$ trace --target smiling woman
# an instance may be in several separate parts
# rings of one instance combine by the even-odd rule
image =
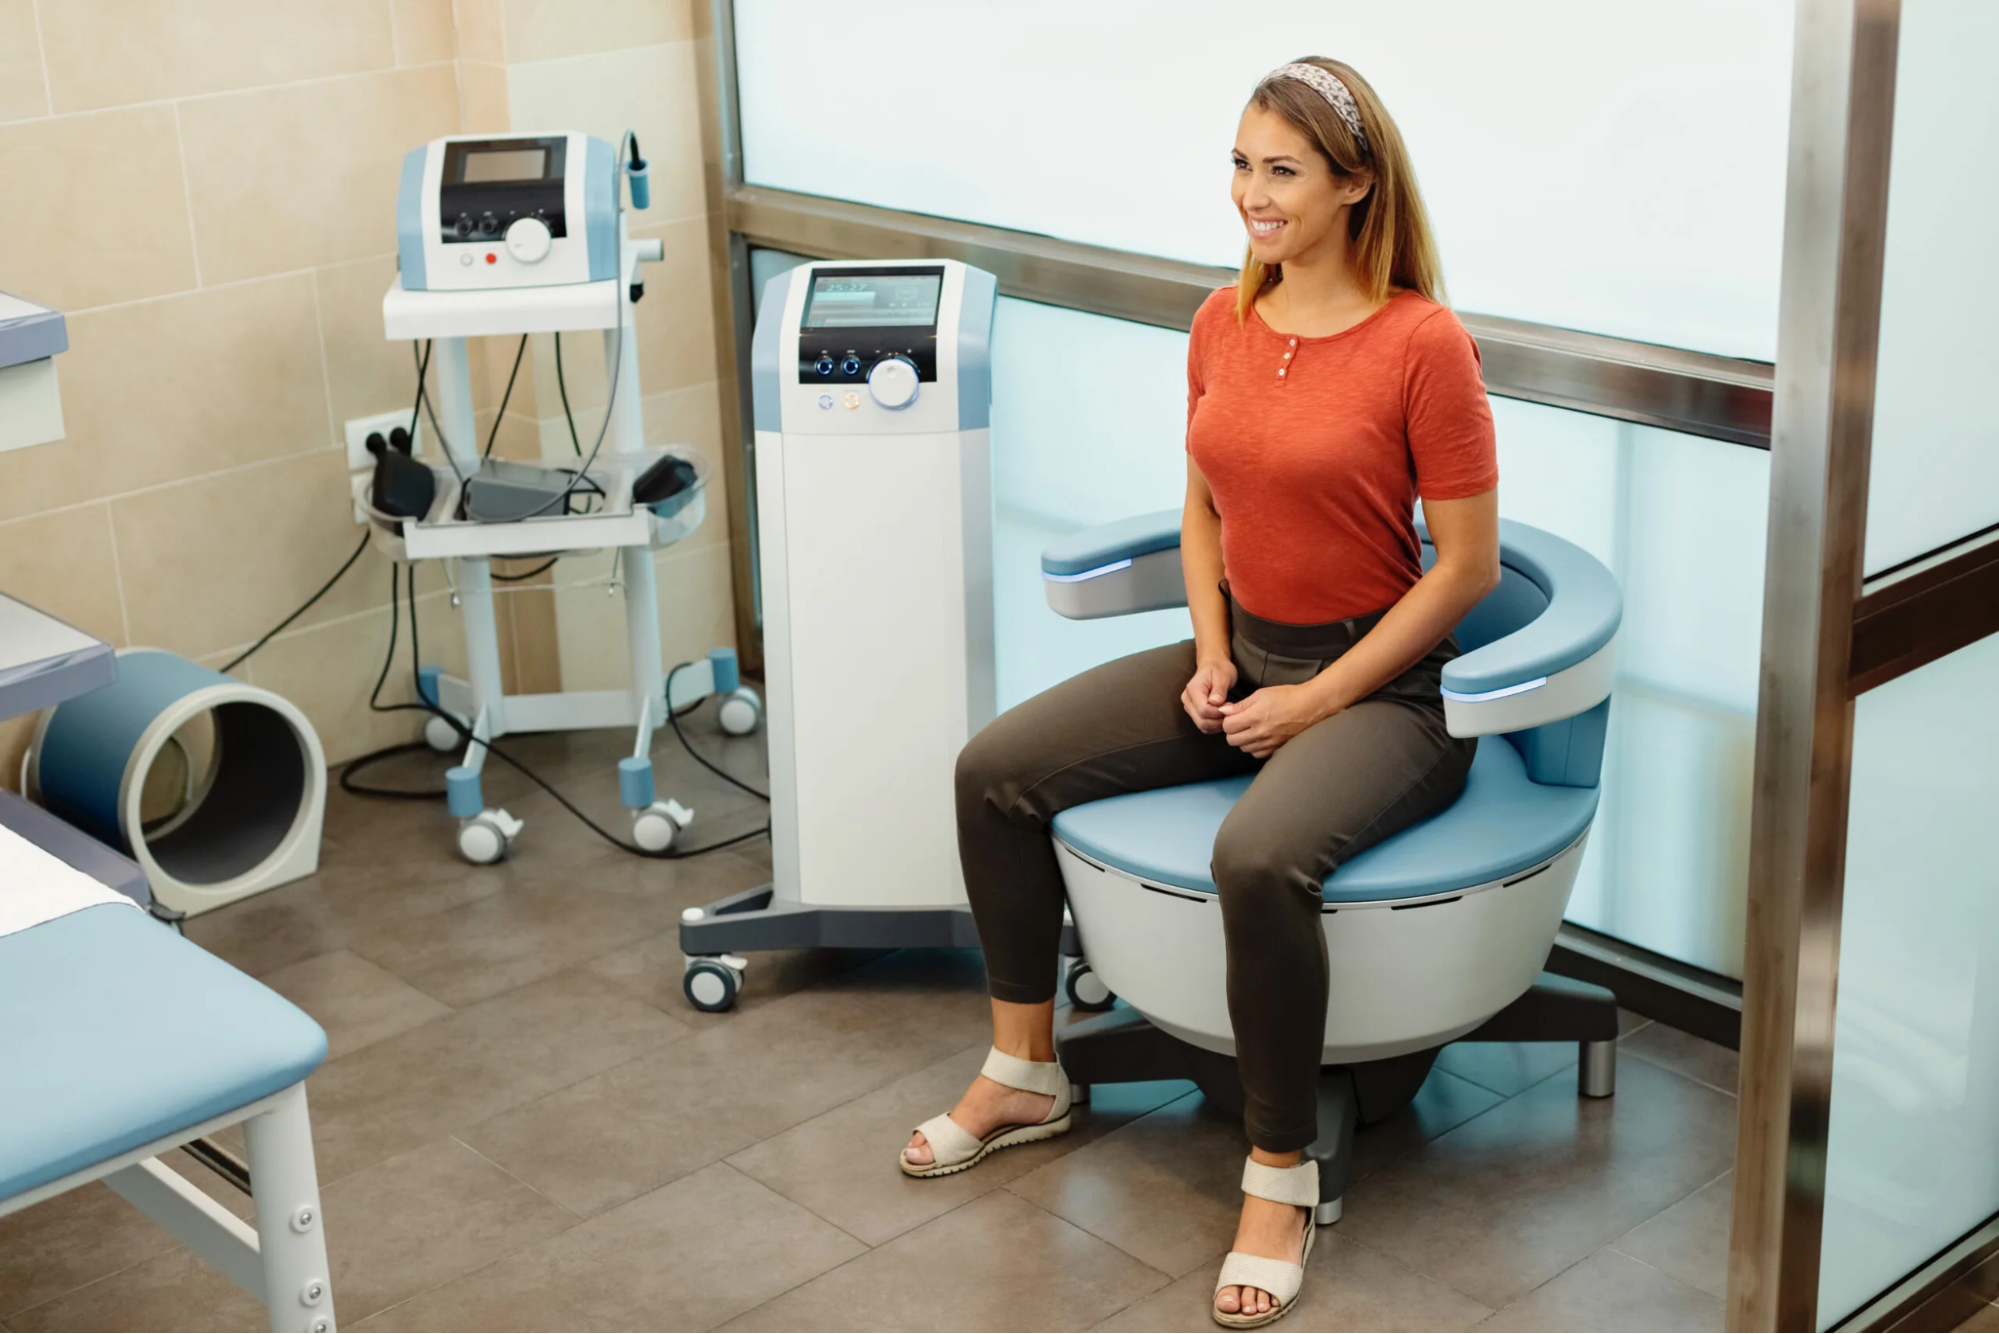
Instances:
[[[1228,1001],[1251,1146],[1242,1223],[1215,1290],[1214,1320],[1241,1329],[1274,1321],[1295,1303],[1314,1234],[1318,1166],[1301,1152],[1315,1141],[1329,980],[1318,886],[1342,862],[1458,800],[1477,744],[1449,734],[1439,692],[1442,670],[1459,652],[1450,631],[1499,581],[1495,440],[1474,344],[1440,298],[1437,256],[1398,131],[1367,85],[1345,65],[1315,57],[1283,66],[1258,83],[1236,129],[1232,196],[1250,245],[1239,286],[1213,292],[1194,319],[1189,345],[1186,485],[1179,548],[1193,638],[1099,665],[1010,709],[966,745],[957,766],[959,844],[967,893],[985,952],[996,1037],[984,1071],[952,1111],[922,1124],[902,1153],[902,1171],[926,1179],[971,1169],[997,1149],[1065,1134],[1071,1123],[1069,1088],[1052,1041],[1053,961],[1063,924],[1064,882],[1047,834],[1057,814],[1109,797],[1232,776],[1251,779],[1212,841],[1228,965]],[[1420,495],[1437,559],[1426,571],[1412,511]]]
[[[1428,218],[1399,129],[1364,78],[1342,62],[1312,56],[1284,66],[1259,84],[1243,122],[1245,140],[1233,152],[1236,174],[1234,198],[1251,237],[1238,285],[1238,312],[1245,315],[1268,283],[1281,279],[1283,261],[1312,249],[1343,212],[1353,272],[1372,304],[1380,304],[1396,288],[1413,291],[1433,302],[1444,301],[1442,274]],[[1313,151],[1300,155],[1292,141],[1302,134]],[[1246,200],[1258,206],[1253,217]]]

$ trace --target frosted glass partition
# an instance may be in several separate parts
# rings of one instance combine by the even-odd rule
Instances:
[[[1624,583],[1626,606],[1602,805],[1571,906],[1570,919],[1647,948],[1731,976],[1740,977],[1769,458],[1764,452],[1497,398],[1502,513],[1567,536],[1605,561]],[[1094,622],[1068,622],[1047,609],[1039,581],[1038,555],[1050,540],[1095,523],[1179,504],[1184,484],[1184,334],[1002,298],[994,338],[995,592],[1000,706],[1004,708],[1097,662],[1189,634],[1181,610]]]
[[[1878,357],[1865,568],[1871,575],[1999,522],[1999,417],[1990,388],[1999,345],[1992,304],[1999,295],[1999,247],[1993,244],[1993,217],[1999,213],[1999,179],[1988,166],[1999,158],[1999,85],[1990,63],[1999,46],[1999,5],[1948,0],[1902,0]]]
[[[1004,6],[873,0],[859,11],[814,0],[735,0],[736,44],[746,175],[749,182],[1230,267],[1241,260],[1243,237],[1229,198],[1228,152],[1247,93],[1267,70],[1302,53],[1339,56],[1368,76],[1402,126],[1433,212],[1454,300],[1460,308],[1767,361],[1774,356],[1790,69],[1791,0],[1658,0],[1609,6],[1594,0],[1415,0],[1395,4],[1342,0],[1246,12],[1225,0],[1019,0]],[[1970,147],[1944,137],[1939,158]]]
[[[1999,711],[1991,686],[1999,677],[1999,637],[1991,637],[1860,696],[1856,702],[1818,1312],[1822,1328],[1835,1324],[1999,1210],[1999,886],[1999,827],[1991,816],[1999,798],[1992,757],[1999,752]]]

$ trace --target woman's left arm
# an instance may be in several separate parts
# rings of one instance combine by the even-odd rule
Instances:
[[[1438,556],[1435,563],[1362,640],[1310,681],[1299,685],[1264,687],[1239,702],[1222,705],[1224,731],[1229,742],[1259,759],[1266,758],[1298,733],[1373,693],[1423,659],[1500,580],[1497,489],[1461,499],[1424,500],[1424,517]]]

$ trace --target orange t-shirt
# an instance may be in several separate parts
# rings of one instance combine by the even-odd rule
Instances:
[[[1358,325],[1327,337],[1294,337],[1274,331],[1253,311],[1239,324],[1233,287],[1218,289],[1194,318],[1190,346],[1188,451],[1209,485],[1221,520],[1221,545],[1231,593],[1246,610],[1269,621],[1317,625],[1384,609],[1401,598],[1422,574],[1413,515],[1415,499],[1451,500],[1481,494],[1498,484],[1494,429],[1473,340],[1449,310],[1412,292],[1402,292]]]

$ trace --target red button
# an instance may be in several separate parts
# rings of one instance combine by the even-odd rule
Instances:
[[[496,263],[496,254],[492,252],[488,252],[485,257],[487,263],[490,264]]]

